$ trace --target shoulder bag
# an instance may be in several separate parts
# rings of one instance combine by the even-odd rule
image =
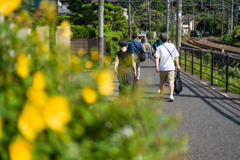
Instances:
[[[132,42],[137,50],[138,51],[137,56],[137,60],[141,61],[141,62],[145,61],[146,57],[144,52],[140,52],[140,51],[137,47],[134,42]]]

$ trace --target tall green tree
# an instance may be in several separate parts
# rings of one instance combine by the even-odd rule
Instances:
[[[98,24],[98,3],[96,2],[92,2],[92,0],[86,0],[88,1],[82,0],[81,1],[75,0],[69,0],[69,4],[68,9],[74,13],[75,13],[75,15],[71,17],[71,23],[75,25],[93,25],[93,27],[97,28]],[[118,31],[122,32],[124,36],[127,35],[128,27],[128,23],[126,18],[123,13],[124,13],[123,7],[115,5],[111,3],[104,3],[104,31]]]

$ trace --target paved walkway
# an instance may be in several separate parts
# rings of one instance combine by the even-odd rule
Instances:
[[[187,134],[189,138],[189,143],[190,149],[188,159],[195,160],[235,160],[240,159],[240,104],[236,102],[240,100],[240,95],[232,94],[236,98],[229,98],[214,89],[205,82],[201,82],[188,75],[186,72],[181,72],[181,76],[183,85],[183,91],[178,95],[174,94],[175,102],[169,102],[168,87],[166,83],[164,91],[165,95],[163,99],[158,98],[156,94],[158,89],[159,77],[155,70],[155,63],[152,61],[146,61],[146,63],[141,63],[141,82],[146,84],[147,88],[145,97],[153,100],[154,101],[159,101],[159,104],[164,103],[164,108],[163,110],[165,114],[172,115],[179,112],[182,116],[182,133]]]

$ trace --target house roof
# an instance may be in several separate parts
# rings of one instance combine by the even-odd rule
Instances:
[[[189,15],[183,15],[184,17],[183,16],[183,21],[189,21],[187,20],[192,21],[193,20],[193,16]]]
[[[65,9],[58,7],[58,15],[73,15],[73,14],[70,10],[66,9]]]

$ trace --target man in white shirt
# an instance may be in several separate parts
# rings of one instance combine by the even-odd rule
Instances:
[[[170,101],[174,101],[173,93],[174,89],[174,74],[175,68],[174,59],[178,70],[180,70],[180,68],[178,58],[179,54],[174,44],[172,43],[167,43],[168,37],[167,33],[161,33],[160,36],[160,41],[164,44],[162,45],[157,47],[156,51],[155,60],[156,68],[156,72],[159,73],[160,79],[160,81],[158,93],[161,95],[163,94],[164,83],[169,83],[170,93]],[[159,60],[160,58],[160,62]]]

